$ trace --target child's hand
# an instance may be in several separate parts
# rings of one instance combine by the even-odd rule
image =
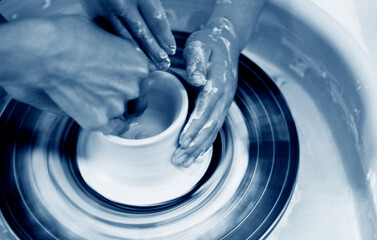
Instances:
[[[188,81],[193,85],[201,88],[200,92],[196,100],[195,108],[191,115],[189,120],[180,137],[180,146],[174,155],[173,162],[177,165],[182,165],[187,168],[199,157],[200,157],[210,148],[223,124],[229,108],[233,100],[237,86],[237,73],[238,59],[240,50],[231,24],[226,18],[212,19],[206,29],[193,33],[187,41],[184,51],[184,56],[186,63],[186,70],[188,77]]]
[[[86,10],[90,17],[96,18],[100,17],[107,20],[112,26],[118,35],[122,38],[137,42],[140,46],[160,70],[166,70],[170,65],[170,60],[167,53],[172,55],[175,53],[176,47],[175,41],[173,36],[163,8],[159,0],[80,0],[85,10]]]

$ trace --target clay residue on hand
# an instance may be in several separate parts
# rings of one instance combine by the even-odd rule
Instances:
[[[144,35],[145,35],[146,29],[145,30],[142,26],[142,23],[139,21],[133,21],[132,23],[132,27],[135,28],[137,36],[140,37]]]
[[[224,44],[227,50],[228,60],[231,65],[232,63],[231,53],[230,50],[231,52],[230,46],[231,48],[231,44],[229,40],[223,37],[220,37],[221,40]],[[234,78],[238,77],[237,76],[237,66],[235,65],[232,69],[232,73]],[[227,67],[227,63],[228,62],[224,61],[225,63],[225,67]],[[224,74],[224,81],[226,81],[226,78]]]
[[[227,75],[226,77],[227,72],[224,72],[223,75],[223,82],[226,82],[227,80]]]
[[[155,12],[153,16],[155,18],[159,20],[166,19],[166,15],[164,11],[157,11],[159,12]]]
[[[194,41],[189,44],[188,48],[191,53],[192,57],[187,67],[187,71],[191,74],[192,79],[196,85],[201,85],[205,84],[206,80],[204,75],[201,71],[201,69],[206,69],[207,66],[202,66],[205,62],[204,50],[203,49],[204,47],[202,42],[200,41]]]
[[[159,55],[162,61],[160,64],[162,66],[159,66],[163,69],[166,69],[170,67],[171,61],[169,57],[165,51],[161,51],[160,50]]]
[[[51,5],[51,0],[44,0],[44,6],[43,4],[42,9],[46,9],[50,7]]]
[[[230,64],[231,62],[230,46],[231,44],[229,40],[223,37],[220,37],[221,40],[224,44],[227,50],[228,57],[229,59]]]
[[[213,80],[208,80],[206,84],[203,89],[205,92],[205,94],[215,93],[219,90],[217,89],[219,88],[213,87]]]
[[[224,29],[230,33],[233,38],[236,38],[236,35],[233,24],[226,18],[224,17],[220,17],[222,18],[213,18],[210,20],[211,24],[216,25],[212,28],[212,32],[209,36],[212,40],[216,41],[222,36],[222,32]]]
[[[144,42],[148,44],[151,44],[153,41],[153,39],[147,37],[147,30],[143,25],[141,21],[132,21],[132,25],[131,26],[134,30],[136,32],[136,36],[142,40]]]

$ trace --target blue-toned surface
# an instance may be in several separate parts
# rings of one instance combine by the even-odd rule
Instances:
[[[152,236],[172,239],[181,238],[213,238],[225,237],[229,239],[250,237],[252,239],[258,239],[267,233],[280,217],[288,203],[294,187],[298,165],[298,140],[293,120],[283,98],[273,82],[258,67],[245,57],[241,55],[239,69],[239,86],[234,103],[229,116],[214,146],[214,152],[211,165],[206,175],[193,191],[174,202],[154,207],[127,206],[109,201],[90,189],[82,179],[75,163],[75,149],[77,137],[80,132],[76,125],[66,119],[61,119],[13,101],[6,107],[0,120],[2,128],[1,136],[8,141],[1,144],[2,163],[1,182],[3,198],[1,205],[4,215],[13,228],[22,238],[47,239],[57,237],[61,239],[79,238],[94,239],[109,239],[119,237],[137,237],[143,239]],[[178,69],[184,66],[180,56],[187,34],[176,33],[178,51],[172,65]],[[92,222],[93,227],[88,226],[79,230],[75,226],[88,218]],[[70,222],[58,212],[63,212],[76,220],[75,223]],[[189,89],[192,109],[195,91]],[[144,233],[134,233],[134,228],[142,228]],[[93,213],[88,209],[97,207],[98,214]],[[105,220],[112,215],[119,220]],[[196,217],[203,213],[207,219]],[[42,204],[49,201],[61,204]],[[138,219],[139,223],[125,223]],[[217,213],[211,213],[211,208],[217,209]],[[225,199],[230,189],[233,193]],[[44,171],[46,178],[40,178]],[[85,199],[86,205],[79,204]],[[155,220],[149,219],[155,215]]]
[[[244,53],[266,71],[284,93],[296,122],[300,139],[300,150],[301,160],[297,186],[291,203],[281,221],[268,239],[375,239],[376,228],[375,208],[372,200],[375,195],[376,171],[376,127],[375,94],[377,90],[375,82],[375,72],[354,42],[350,39],[340,26],[310,3],[319,1],[270,1],[264,10],[258,26]],[[205,21],[211,8],[210,1],[196,1],[192,0],[187,2],[163,1],[167,8],[167,13],[174,29],[192,31]],[[58,12],[71,13],[81,13],[78,5],[73,6],[67,1],[53,0],[50,8],[42,9],[46,1],[30,1],[3,0],[0,4],[4,11],[0,11],[9,19],[21,19],[26,17],[53,14]],[[352,171],[355,165],[358,171]]]

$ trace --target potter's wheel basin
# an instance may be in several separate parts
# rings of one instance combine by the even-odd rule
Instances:
[[[296,123],[300,140],[301,165],[296,190],[291,203],[281,221],[271,233],[280,216],[269,221],[268,227],[258,236],[249,234],[246,230],[255,227],[254,223],[259,223],[257,218],[239,231],[225,230],[229,223],[220,222],[221,216],[211,217],[216,211],[199,216],[206,220],[206,224],[196,225],[191,221],[183,222],[165,215],[157,221],[153,221],[154,215],[147,215],[147,221],[143,222],[132,214],[135,209],[127,209],[127,213],[117,213],[121,206],[95,201],[95,205],[84,205],[94,217],[82,216],[83,221],[98,224],[93,218],[112,222],[106,226],[114,232],[114,226],[120,221],[109,221],[122,219],[121,223],[122,227],[129,226],[130,222],[141,224],[144,238],[185,239],[226,237],[258,239],[263,236],[269,239],[307,239],[326,239],[330,236],[334,239],[375,239],[376,220],[373,196],[377,196],[375,190],[371,186],[376,175],[377,164],[373,157],[377,155],[375,146],[376,126],[375,101],[376,85],[374,79],[377,74],[357,47],[336,24],[306,1],[298,1],[290,7],[290,1],[269,1],[263,11],[254,35],[244,52],[246,57],[256,62],[273,80],[285,96]],[[167,0],[162,2],[167,9],[167,15],[171,21],[173,29],[188,32],[195,30],[205,21],[213,5],[213,1],[190,1],[180,2]],[[66,1],[46,9],[36,7],[39,3],[32,1],[26,3],[4,2],[5,10],[4,15],[10,20],[16,13],[18,18],[53,14],[57,12],[72,13],[82,12],[73,2]],[[257,198],[251,198],[242,207],[243,211],[239,211],[237,217],[241,218],[248,214],[256,216],[248,206],[256,206]],[[199,213],[208,202],[203,201],[201,191],[197,191],[192,197],[204,202],[191,212]],[[226,141],[225,135],[230,133],[231,128],[226,128],[220,135],[219,147]],[[90,234],[88,239],[105,239],[104,235],[95,231]],[[16,220],[9,216],[9,212],[2,203],[2,211],[10,223]],[[131,230],[127,236],[142,239],[138,230]],[[101,211],[105,206],[116,212],[117,217]],[[163,226],[163,230],[156,232],[147,227],[153,225]],[[179,223],[172,228],[166,225],[171,219]],[[53,216],[66,216],[67,212],[54,212]],[[3,91],[1,106],[8,104]],[[84,228],[81,233],[88,238],[89,229]],[[22,120],[15,120],[14,129],[22,124]],[[240,119],[234,110],[232,122]],[[12,152],[14,148],[2,147],[2,151]],[[184,225],[191,229],[189,233],[182,231]],[[135,217],[128,221],[123,219],[125,215]],[[77,189],[68,188],[74,197]],[[70,233],[81,232],[72,226]],[[53,208],[48,201],[41,206]],[[177,66],[183,68],[182,61],[176,61]],[[33,127],[37,120],[28,119]],[[234,205],[226,205],[226,209],[233,209]],[[227,186],[235,186],[233,182],[227,182]],[[177,209],[186,214],[184,207]],[[54,122],[47,117],[43,121]],[[66,141],[70,136],[62,136]],[[52,193],[56,188],[48,188]],[[87,203],[94,200],[86,198]],[[6,115],[11,112],[2,110]],[[9,229],[18,229],[12,225]],[[186,205],[188,209],[192,201]],[[28,231],[35,231],[36,227]],[[235,202],[240,199],[231,199]]]

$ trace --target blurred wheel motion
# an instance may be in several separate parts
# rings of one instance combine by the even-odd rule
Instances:
[[[110,201],[96,192],[87,185],[80,174],[77,163],[76,152],[79,137],[82,131],[79,126],[68,118],[61,118],[12,100],[1,90],[2,107],[0,121],[0,166],[0,185],[1,189],[0,206],[6,221],[16,236],[22,239],[196,239],[258,239],[268,234],[273,228],[282,215],[290,199],[294,186],[298,167],[299,153],[298,139],[294,122],[283,96],[269,77],[256,65],[244,56],[241,56],[239,64],[239,87],[225,123],[214,144],[211,162],[205,174],[191,191],[172,201],[150,206],[127,205]],[[174,73],[182,73],[184,66],[182,58],[182,49],[189,34],[181,32],[175,32],[178,50],[172,60]],[[195,92],[186,85],[190,96],[190,106],[192,110]]]

